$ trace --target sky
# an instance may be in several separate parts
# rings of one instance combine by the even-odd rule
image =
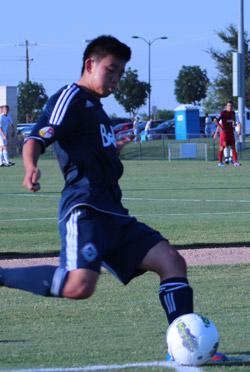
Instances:
[[[166,36],[168,40],[157,40],[151,46],[151,104],[160,109],[174,109],[178,104],[174,92],[174,82],[180,70],[183,65],[197,65],[206,70],[210,80],[214,79],[217,73],[215,63],[207,52],[210,47],[223,51],[226,47],[216,35],[216,31],[225,30],[230,23],[238,26],[239,0],[126,0],[122,1],[116,0],[8,0],[1,4],[0,60],[0,85],[16,86],[20,81],[25,81],[26,76],[25,53],[24,41],[29,40],[29,55],[32,60],[30,64],[30,79],[43,84],[46,90],[47,95],[51,95],[64,85],[79,80],[83,52],[86,46],[85,40],[91,39],[103,34],[113,35],[130,46],[132,50],[132,57],[127,67],[138,71],[139,80],[148,82],[148,44],[140,39],[132,39],[133,34],[150,41],[159,37]],[[109,115],[127,116],[122,107],[111,96],[103,100],[104,107]],[[244,24],[245,30],[250,36],[250,0],[244,0],[245,13]],[[148,112],[147,103],[138,113]]]

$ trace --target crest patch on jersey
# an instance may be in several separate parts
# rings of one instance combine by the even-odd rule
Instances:
[[[94,106],[93,102],[89,101],[90,100],[86,100],[86,108],[89,108],[94,107]]]
[[[90,262],[94,261],[94,260],[97,256],[97,251],[95,247],[92,243],[87,243],[82,249],[82,254],[86,261]]]
[[[54,135],[54,128],[50,127],[46,126],[48,127],[44,127],[39,130],[39,134],[42,138],[46,138],[48,139],[53,137]]]

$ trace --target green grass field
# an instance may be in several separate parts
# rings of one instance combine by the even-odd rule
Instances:
[[[0,354],[0,370],[39,368],[64,368],[103,364],[108,365],[163,360],[166,352],[164,339],[167,326],[165,316],[158,302],[158,278],[149,273],[135,280],[125,288],[109,274],[105,272],[101,277],[97,291],[90,300],[77,302],[61,299],[44,298],[4,288],[0,292],[1,303]],[[250,163],[245,161],[240,168],[227,167],[218,169],[215,162],[181,161],[172,162],[156,161],[124,161],[125,171],[121,184],[123,190],[124,204],[141,220],[158,229],[177,246],[211,246],[250,245],[249,221],[250,211],[250,200],[249,185]],[[59,240],[57,230],[57,206],[63,182],[56,163],[52,160],[41,160],[42,190],[37,194],[29,194],[21,186],[23,172],[20,160],[16,160],[16,167],[0,168],[0,203],[1,207],[0,226],[1,245],[0,252],[2,256],[13,254],[51,254],[59,251]],[[217,325],[221,335],[220,350],[234,356],[249,356],[249,361],[231,363],[221,366],[204,366],[201,371],[250,371],[249,285],[250,275],[249,265],[229,265],[225,266],[193,267],[189,269],[190,281],[195,291],[195,310],[211,318]],[[162,371],[167,369],[150,367],[149,370]],[[131,368],[130,371],[142,371],[146,368]]]
[[[215,162],[181,161],[124,161],[125,171],[121,183],[123,191],[124,204],[129,208],[130,213],[162,232],[174,245],[183,246],[225,245],[250,244],[249,218],[250,214],[250,162],[245,161],[240,169],[229,166],[222,169],[218,168]],[[0,200],[1,206],[0,227],[1,241],[0,254],[13,252],[26,253],[47,253],[58,251],[59,245],[57,230],[57,207],[61,189],[63,185],[62,178],[55,160],[41,160],[42,178],[42,190],[36,194],[27,193],[22,187],[23,168],[17,159],[17,166],[10,168],[0,168]]]

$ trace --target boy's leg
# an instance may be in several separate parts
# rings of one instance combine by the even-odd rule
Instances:
[[[64,297],[78,299],[89,298],[94,291],[99,274],[93,271],[84,269],[77,269],[69,272],[65,269],[59,267],[47,265],[41,266],[22,267],[12,268],[0,268],[0,285],[30,292],[39,295],[45,296]]]
[[[99,275],[100,263],[94,246],[91,242],[91,236],[93,236],[93,225],[86,217],[85,209],[73,211],[67,219],[60,224],[60,230],[62,242],[61,259],[61,263],[59,267],[46,265],[40,266],[12,268],[0,268],[0,285],[12,288],[23,290],[45,296],[52,296],[73,298],[77,299],[84,298],[88,298],[94,291]],[[87,244],[84,239],[89,239]]]
[[[51,290],[53,283],[55,288],[58,288],[58,292],[57,295],[60,296],[60,291],[63,284],[66,279],[67,273],[66,271],[55,266],[45,265],[40,266],[23,267],[11,268],[0,268],[0,285],[12,288],[18,289],[30,292],[40,295],[44,296],[48,296],[52,295]]]
[[[0,166],[3,166],[3,148],[4,147],[0,146]],[[0,136],[0,141],[1,143],[2,139]]]
[[[229,163],[230,151],[230,147],[228,146],[224,148],[224,157],[225,163]]]
[[[238,159],[236,148],[234,143],[231,147],[232,149],[232,155],[233,163],[237,163]]]
[[[223,152],[225,147],[224,147],[220,145],[218,153],[218,159],[219,163],[223,163]]]
[[[3,163],[5,164],[9,164],[9,159],[8,155],[7,146],[4,146],[2,154],[3,158]]]
[[[171,247],[167,241],[161,241],[152,248],[147,254],[140,265],[140,269],[155,272],[160,276],[160,288],[159,295],[161,303],[166,313],[169,324],[181,315],[191,313],[193,312],[193,293],[192,289],[189,285],[187,278],[187,272],[185,260],[173,247]]]

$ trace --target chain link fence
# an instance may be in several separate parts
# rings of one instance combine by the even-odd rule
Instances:
[[[219,139],[214,140],[213,138],[201,137],[191,138],[187,140],[176,140],[172,137],[164,134],[165,135],[158,135],[156,140],[132,142],[124,146],[120,156],[122,160],[177,160],[179,159],[217,161],[218,155]],[[239,160],[250,160],[250,137],[246,137],[244,143],[237,143],[237,148]],[[21,156],[22,148],[17,138],[13,138],[10,144],[11,146],[10,151],[11,157],[16,156]],[[51,145],[42,156],[45,158],[55,158],[53,147]],[[185,144],[193,144],[190,146],[185,146]]]

